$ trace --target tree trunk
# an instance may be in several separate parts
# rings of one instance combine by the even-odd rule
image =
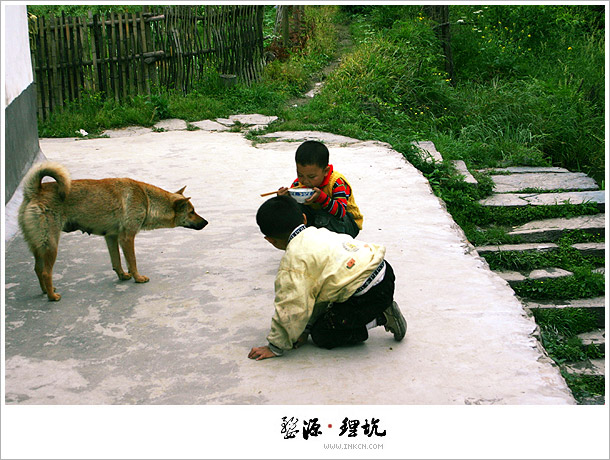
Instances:
[[[434,26],[435,32],[441,42],[441,44],[445,58],[445,70],[452,85],[454,84],[454,68],[451,45],[451,35],[449,17],[449,5],[428,5],[423,7],[425,12],[436,23]]]

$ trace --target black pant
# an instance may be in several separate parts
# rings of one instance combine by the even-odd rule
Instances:
[[[384,279],[378,284],[361,296],[353,296],[341,303],[333,303],[329,308],[312,326],[311,335],[313,342],[318,346],[329,349],[339,346],[358,344],[369,339],[366,324],[383,315],[383,311],[392,305],[395,285],[395,276],[392,268],[386,260],[386,269]]]
[[[307,226],[314,226],[317,228],[326,228],[331,231],[337,233],[347,234],[355,238],[358,234],[360,230],[352,215],[348,211],[343,218],[339,218],[322,210],[314,210],[309,206],[302,204],[301,205],[302,212],[307,216]]]

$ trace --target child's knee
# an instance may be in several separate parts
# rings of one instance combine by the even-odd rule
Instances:
[[[333,342],[333,329],[331,324],[324,320],[318,320],[313,326],[310,333],[312,340],[316,346],[323,348],[330,349],[334,348],[336,346]]]

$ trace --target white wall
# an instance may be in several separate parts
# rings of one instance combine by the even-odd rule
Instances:
[[[5,107],[7,106],[27,88],[33,81],[33,75],[31,63],[28,32],[27,9],[25,5],[6,5],[2,17],[2,31],[4,36],[2,42],[2,54],[4,61],[5,99]]]
[[[38,140],[37,109],[37,96],[34,82],[28,35],[27,9],[25,5],[3,3],[1,15],[2,48],[1,52],[4,105],[1,127],[2,149],[4,164],[4,184],[3,201],[6,206],[16,192],[22,179],[34,162],[42,155]],[[9,215],[7,207],[4,220],[8,226]]]

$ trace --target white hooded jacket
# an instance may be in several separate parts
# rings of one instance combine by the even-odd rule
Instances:
[[[356,240],[348,235],[334,233],[324,228],[306,227],[302,225],[293,231],[288,243],[286,251],[281,261],[275,283],[275,313],[272,319],[271,330],[267,339],[272,346],[285,350],[291,349],[304,330],[314,313],[314,306],[331,302],[345,302],[359,288],[384,260],[386,247]]]

